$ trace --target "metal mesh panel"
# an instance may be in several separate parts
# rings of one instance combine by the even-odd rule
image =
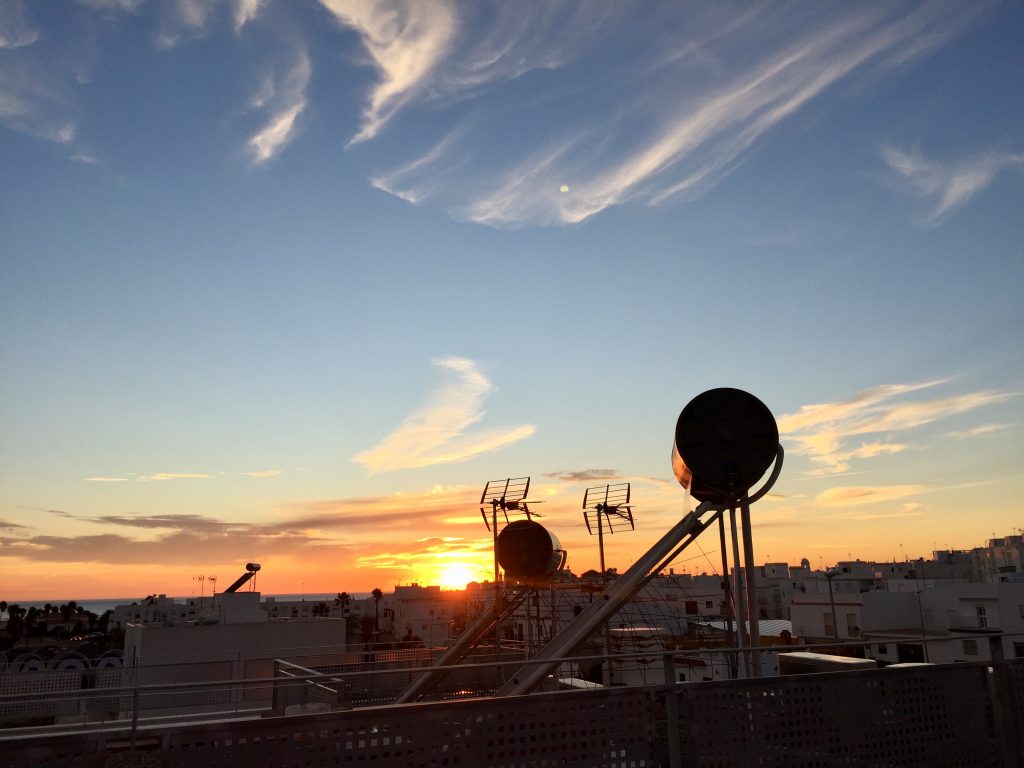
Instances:
[[[995,759],[994,725],[984,666],[960,666],[937,669],[875,670],[681,686],[679,692],[684,750],[689,766],[712,768],[755,765],[785,768],[839,766],[993,766]]]
[[[41,718],[50,718],[65,714],[73,714],[77,709],[77,701],[73,695],[65,699],[53,697],[35,698],[41,694],[78,691],[81,687],[82,671],[37,671],[9,673],[0,675],[0,696],[15,695],[19,699],[0,700],[0,723]]]
[[[984,665],[962,665],[842,673],[645,688],[617,688],[494,699],[474,699],[256,719],[211,721],[174,725],[150,723],[138,729],[136,766],[157,765],[167,768],[287,768],[357,764],[371,766],[452,766],[500,768],[566,766],[612,768],[653,768],[668,765],[673,710],[678,709],[685,768],[738,766],[791,767],[934,768],[1012,765],[1021,748],[1021,704],[1024,700],[1024,662],[1010,662],[989,673]],[[55,767],[108,768],[125,765],[130,743],[130,722],[65,735],[36,731],[33,736],[0,730],[0,764],[5,768]],[[997,732],[993,722],[993,694],[1001,700],[1004,725]],[[994,750],[998,732],[1004,743],[1001,757]],[[1004,681],[1005,689],[989,684]]]
[[[170,736],[164,764],[169,768],[195,768],[199,766],[317,766],[353,764],[387,766],[454,766],[503,768],[565,766],[617,768],[646,768],[654,765],[650,759],[651,700],[648,691],[626,690],[552,694],[520,699],[494,699],[358,710],[342,713],[270,720],[220,733],[213,730]]]
[[[1006,672],[1009,677],[1009,686],[1011,691],[1014,725],[1018,734],[1024,734],[1024,658],[1008,662],[1005,666]]]
[[[126,685],[151,686],[189,682],[213,682],[230,680],[232,673],[231,662],[205,662],[187,665],[163,665],[126,668]],[[229,684],[218,686],[178,690],[142,690],[137,701],[141,711],[162,711],[198,709],[231,704],[235,687]],[[131,711],[133,702],[129,695],[122,699],[122,711]]]

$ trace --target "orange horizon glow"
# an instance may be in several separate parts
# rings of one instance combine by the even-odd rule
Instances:
[[[100,548],[107,539],[69,538],[55,545],[0,549],[0,598],[8,603],[141,598],[153,593],[182,598],[212,594],[212,574],[221,592],[244,571],[246,560],[262,563],[255,589],[265,594],[306,594],[367,593],[377,588],[390,593],[395,586],[414,584],[462,590],[467,582],[493,579],[493,538],[480,521],[464,511],[476,507],[477,491],[460,487],[366,499],[310,503],[281,515],[282,521],[240,524],[227,535],[214,528],[209,533],[187,520],[169,534],[112,536],[117,547]],[[874,502],[865,508],[823,507],[812,495],[764,498],[753,511],[755,563],[786,562],[795,566],[806,556],[814,569],[853,559],[881,562],[931,557],[932,549],[968,549],[981,544],[991,531],[1000,536],[1012,533],[997,485],[929,496],[923,492],[913,504],[901,499]],[[605,564],[623,572],[683,514],[685,502],[679,488],[666,484],[639,485],[636,529],[605,536]],[[575,486],[552,484],[537,489],[546,498],[543,525],[556,535],[568,553],[567,567],[577,575],[599,567],[597,540],[582,525]],[[716,573],[722,567],[717,532],[708,531],[672,565],[676,573]],[[979,513],[968,517],[946,511],[967,502],[966,493]],[[61,560],[77,553],[94,558],[94,562],[68,562]],[[208,579],[202,585],[195,580],[200,573]],[[423,537],[426,530],[442,534]]]

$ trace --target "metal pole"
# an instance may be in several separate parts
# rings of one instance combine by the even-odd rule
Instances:
[[[134,767],[136,764],[136,746],[137,732],[139,713],[139,692],[137,678],[133,682],[132,707],[132,712],[130,738],[130,766]],[[137,676],[137,672],[133,672],[133,678]]]
[[[607,580],[605,559],[604,555],[603,538],[602,507],[599,505],[597,510],[598,534],[600,558],[600,565],[602,589],[607,589]],[[610,639],[607,621],[601,629],[604,639],[604,650],[605,660],[604,664],[607,670],[606,684],[609,686],[614,686],[614,680],[611,659],[611,650]],[[606,487],[605,503],[607,503],[607,485]]]
[[[743,586],[740,574],[740,559],[735,506],[731,506],[730,511],[730,522],[733,556],[733,576],[735,580],[733,594],[736,616],[736,633],[738,654],[743,666],[743,677],[750,677],[750,669],[747,654],[742,651],[747,647],[746,641],[747,625]]]
[[[732,619],[732,593],[730,583],[724,516],[723,512],[719,511],[717,515],[719,527],[721,558],[722,556],[722,582],[724,594],[727,642],[734,647],[738,644]],[[729,659],[728,666],[729,679],[735,679],[736,675],[735,655]]]
[[[526,589],[520,589],[508,595],[508,601],[497,601],[487,608],[482,613],[470,626],[466,627],[458,638],[432,662],[431,666],[437,668],[425,671],[399,694],[394,703],[400,704],[414,702],[431,687],[439,682],[448,672],[446,668],[457,664],[466,657],[473,646],[494,627],[498,627],[502,618],[510,614],[525,600],[530,591]]]
[[[592,603],[564,629],[553,638],[534,658],[531,663],[521,668],[511,681],[500,689],[495,695],[521,695],[529,692],[538,684],[567,656],[609,618],[646,583],[651,573],[662,561],[685,537],[698,535],[706,526],[700,518],[710,510],[710,505],[702,504],[686,515],[628,569],[609,585],[597,601]]]
[[[832,584],[832,580],[836,574],[834,572],[830,571],[825,574],[828,584],[830,601],[831,613],[833,621],[833,637],[836,643],[839,644],[838,625]]]
[[[751,669],[754,677],[760,677],[762,669],[759,636],[759,616],[755,577],[755,571],[749,501],[746,489],[741,496],[741,519],[744,547],[744,558],[746,574],[746,593],[748,608],[749,636],[751,652]]]
[[[929,663],[929,657],[926,630],[923,614],[923,611],[920,588],[917,592],[917,597],[919,612],[919,619],[921,628],[921,632],[923,653],[923,659],[925,663]]]
[[[494,569],[494,582],[497,597],[497,586],[500,580],[500,573],[497,546],[497,504],[492,501],[492,533],[493,547]]]
[[[673,657],[673,653],[663,653],[663,663],[664,679],[666,686],[666,724],[669,758],[669,768],[682,768],[681,742],[678,695],[676,689],[676,678]]]

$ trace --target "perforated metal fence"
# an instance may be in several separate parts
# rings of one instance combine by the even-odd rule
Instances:
[[[1021,704],[1024,699],[1024,659],[991,665],[971,664],[848,672],[746,680],[558,692],[507,698],[485,698],[333,711],[322,713],[168,725],[149,722],[132,731],[129,724],[70,734],[0,735],[0,762],[4,768],[154,766],[165,768],[245,768],[352,765],[409,767],[446,766],[513,768],[567,766],[613,768],[839,767],[1000,768],[1020,766]]]
[[[884,669],[771,678],[754,681],[729,681],[680,687],[664,695],[678,697],[680,740],[686,766],[706,768],[752,765],[783,768],[829,766],[998,766],[999,747],[989,686],[989,672],[982,666],[955,666],[943,668]]]

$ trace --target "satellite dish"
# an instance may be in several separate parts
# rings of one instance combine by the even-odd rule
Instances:
[[[756,397],[742,390],[731,388],[719,388],[709,390],[693,398],[682,411],[677,421],[672,453],[673,472],[682,486],[687,487],[696,499],[713,503],[730,503],[735,501],[761,478],[777,456],[779,439],[777,424],[770,410]]]

